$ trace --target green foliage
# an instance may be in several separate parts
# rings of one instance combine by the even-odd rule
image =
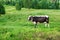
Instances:
[[[56,0],[55,5],[57,10],[58,8],[59,10],[59,0]]]
[[[5,4],[8,5],[9,4],[10,6],[10,1],[9,0],[5,0]]]
[[[49,4],[48,5],[48,1],[47,0],[43,0],[41,1],[40,2],[40,7],[43,9],[47,9]]]
[[[0,14],[5,14],[5,10],[4,6],[0,3]]]
[[[23,0],[23,4],[25,8],[31,8],[31,4],[32,0]]]
[[[60,0],[1,0],[2,3],[7,5],[11,5],[15,6],[15,3],[17,5],[17,6],[21,4],[23,6],[21,7],[27,8],[31,9],[29,8],[41,9],[59,9],[60,7],[59,8],[60,3],[59,2]],[[18,1],[20,3],[16,3]]]
[[[21,1],[17,1],[15,6],[16,8],[16,10],[21,10],[22,6],[22,5]]]
[[[37,9],[38,7],[38,0],[33,0],[32,3],[32,8],[33,8]]]

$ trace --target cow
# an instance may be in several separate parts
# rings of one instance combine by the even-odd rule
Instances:
[[[38,15],[40,16],[36,15],[38,16],[30,16],[29,15],[28,20],[33,22],[35,25],[35,29],[37,24],[38,23],[45,23],[45,27],[48,26],[49,28],[49,16],[47,15]]]

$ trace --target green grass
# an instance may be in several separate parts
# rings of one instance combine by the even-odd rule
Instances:
[[[5,8],[6,10],[6,14],[2,16],[0,16],[0,40],[60,40],[60,10],[56,10],[52,9],[48,10],[50,9],[32,9],[22,8],[22,10],[18,11],[16,10],[14,6],[7,6],[6,4]],[[50,19],[49,18],[50,22],[49,25],[50,23],[50,28],[44,26],[44,24],[42,24],[38,23],[37,28],[34,28],[34,24],[30,21],[28,21],[28,16],[30,15],[34,16],[35,15],[48,15]]]

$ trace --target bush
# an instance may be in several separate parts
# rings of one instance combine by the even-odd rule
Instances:
[[[19,4],[17,2],[16,4],[15,7],[16,5],[16,10],[21,10],[21,8]]]
[[[22,5],[21,1],[17,1],[15,7],[16,5],[16,10],[21,10],[22,6]]]
[[[5,14],[5,10],[4,6],[0,3],[0,14]]]

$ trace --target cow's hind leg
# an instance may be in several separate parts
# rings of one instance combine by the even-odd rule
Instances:
[[[37,22],[34,22],[34,26],[36,29],[37,23]]]
[[[36,29],[37,24],[36,22],[35,27]]]

